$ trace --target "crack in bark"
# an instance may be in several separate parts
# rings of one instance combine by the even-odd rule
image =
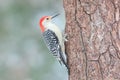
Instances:
[[[119,54],[118,56],[119,51],[113,43],[114,42],[113,38],[114,39],[111,32],[110,33],[111,38],[112,42],[111,40],[112,44],[112,45],[116,51],[117,56],[120,61],[120,59]]]
[[[100,72],[102,80],[104,80],[103,77],[102,67],[100,63],[100,60],[89,60],[87,61],[93,62],[97,62],[99,64]]]
[[[102,79],[103,80],[104,80],[103,77],[102,67],[99,60],[98,59],[98,63],[100,68],[100,72]]]
[[[81,6],[82,6],[83,10],[84,13],[85,11],[85,15],[86,13],[89,17],[90,21],[92,21],[91,14],[95,13],[94,12],[90,14],[88,14],[86,10],[84,8],[81,3],[82,3],[81,0],[77,0],[79,1]],[[95,9],[95,11],[96,11],[96,10]]]
[[[83,38],[82,29],[83,28],[79,26],[81,26],[78,21],[77,19],[77,15],[76,17],[78,7],[77,6],[77,0],[74,2],[76,3],[75,12],[75,19],[76,23],[80,29],[80,37],[82,45],[82,52],[84,53],[85,57],[85,61],[86,67],[85,65],[86,70],[85,68],[86,76],[86,80],[88,80],[88,71],[87,67],[88,63],[87,64],[88,58],[87,60],[87,55],[84,43]],[[81,1],[79,0],[79,1],[81,5]]]
[[[112,3],[115,10],[114,14],[114,18],[115,22],[114,20],[113,24],[116,23],[116,10],[117,8],[115,4],[112,0],[109,1]]]

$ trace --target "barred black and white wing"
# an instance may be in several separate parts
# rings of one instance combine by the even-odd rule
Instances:
[[[48,48],[53,55],[54,56],[59,57],[60,56],[58,52],[60,45],[59,46],[59,41],[57,37],[53,31],[49,30],[45,31],[43,34],[44,40]]]
[[[53,55],[54,56],[59,60],[60,60],[64,63],[62,64],[66,64],[64,65],[68,68],[66,63],[65,60],[64,55],[63,57],[63,52],[62,52],[59,40],[55,33],[51,30],[47,29],[49,30],[46,30],[43,34],[44,40],[48,48]]]

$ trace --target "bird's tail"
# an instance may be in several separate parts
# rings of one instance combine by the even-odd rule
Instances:
[[[59,50],[60,54],[60,61],[59,59],[60,65],[62,60],[62,62],[66,67],[68,71],[68,75],[69,73],[69,68],[67,64],[67,61],[66,61],[62,51],[60,50],[62,49]]]

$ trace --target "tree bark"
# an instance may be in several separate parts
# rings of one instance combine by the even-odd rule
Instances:
[[[68,63],[70,70],[69,80],[120,80],[120,0],[64,0],[64,6],[66,17],[66,26],[65,31],[67,35],[68,40],[65,45],[66,45],[66,50],[68,58]]]

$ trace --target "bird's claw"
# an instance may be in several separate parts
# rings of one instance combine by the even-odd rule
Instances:
[[[67,34],[65,33],[63,33],[63,39],[64,41],[68,41],[67,36]]]

